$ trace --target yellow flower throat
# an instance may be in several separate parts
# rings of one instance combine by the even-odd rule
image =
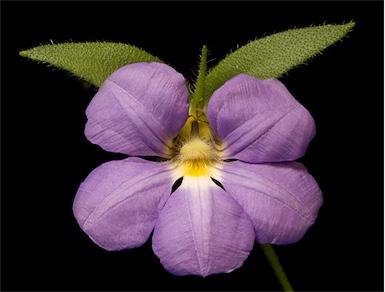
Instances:
[[[215,138],[211,128],[207,122],[198,120],[194,117],[190,117],[187,121],[181,132],[176,139],[175,144],[174,156],[173,160],[181,171],[183,176],[205,176],[203,175],[211,176],[211,169],[216,165],[219,160],[218,156],[220,144]]]

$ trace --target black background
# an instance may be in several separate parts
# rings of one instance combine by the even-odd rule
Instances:
[[[213,275],[204,279],[196,276],[176,277],[166,272],[152,251],[150,240],[140,248],[118,252],[107,252],[94,245],[77,225],[72,214],[72,201],[79,185],[89,172],[103,162],[121,157],[104,151],[88,142],[83,134],[86,108],[95,93],[95,88],[84,89],[76,79],[64,71],[52,69],[19,56],[18,51],[50,42],[105,40],[128,43],[144,49],[166,61],[190,79],[194,78],[202,45],[207,43],[213,65],[234,48],[258,37],[291,28],[330,23],[357,22],[354,30],[344,39],[304,65],[289,72],[280,79],[298,100],[312,113],[317,125],[317,133],[302,161],[321,186],[325,201],[317,220],[302,240],[293,244],[275,248],[295,290],[359,291],[383,290],[383,108],[383,2],[357,1],[329,2],[48,2],[7,2],[1,1],[1,257],[1,290],[277,290],[281,288],[257,243],[242,267],[230,274]]]

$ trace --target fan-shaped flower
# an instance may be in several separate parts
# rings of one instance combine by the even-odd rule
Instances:
[[[214,92],[208,103],[207,112],[199,116],[189,116],[188,91],[184,77],[172,68],[160,63],[135,63],[121,68],[115,72],[104,82],[86,110],[88,120],[85,130],[87,139],[107,151],[127,154],[128,158],[105,163],[94,169],[80,186],[74,201],[73,211],[80,226],[96,244],[107,250],[119,250],[137,247],[145,243],[153,231],[152,242],[153,250],[167,270],[176,275],[192,274],[205,276],[216,273],[230,272],[242,265],[256,241],[260,243],[286,244],[298,241],[314,222],[323,199],[319,186],[303,165],[295,160],[303,156],[309,143],[315,135],[315,124],[310,114],[277,79],[261,80],[242,74],[231,79]],[[159,158],[150,160],[146,156]]]

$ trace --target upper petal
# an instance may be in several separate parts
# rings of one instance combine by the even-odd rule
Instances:
[[[225,148],[223,158],[228,159],[233,158],[253,163],[288,161],[293,161],[304,155],[309,144],[315,134],[315,123],[309,112],[295,99],[281,82],[276,79],[260,80],[242,73],[228,81],[213,94],[209,102],[207,115],[210,125],[215,133],[224,143]]]
[[[252,224],[246,213],[241,207],[228,193],[218,186],[207,176],[191,177],[186,176],[183,180],[182,185],[171,196],[161,213],[155,227],[153,237],[153,250],[167,270],[176,275],[186,275],[191,274],[205,276],[210,274],[230,272],[241,266],[252,248],[255,241],[255,236]]]
[[[88,120],[85,130],[85,134],[90,141],[108,151],[122,153],[133,156],[153,156],[170,157],[170,148],[172,139],[179,133],[188,117],[188,92],[184,77],[169,66],[159,63],[138,63],[127,65],[117,70],[104,82],[86,110]]]
[[[170,166],[167,162],[159,163],[148,161],[138,158],[129,158],[124,160],[107,162],[92,171],[79,188],[73,204],[73,212],[80,226],[96,244],[108,250],[118,250],[140,246],[148,239],[152,231],[159,212],[169,197],[173,183]]]
[[[322,193],[317,183],[302,164],[297,162],[292,162],[265,164],[250,164],[238,161],[223,164],[223,177],[221,181],[224,187],[228,192],[246,211],[253,223],[256,235],[256,240],[260,243],[287,244],[295,242],[302,238],[305,233],[314,222],[316,218],[323,201]]]

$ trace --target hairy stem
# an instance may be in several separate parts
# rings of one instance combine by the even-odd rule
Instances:
[[[200,63],[199,70],[196,83],[195,84],[195,90],[190,105],[189,114],[198,117],[199,114],[202,108],[202,103],[205,87],[205,82],[207,67],[207,55],[208,53],[207,46],[203,45]]]
[[[294,291],[286,275],[275,251],[272,245],[270,244],[262,244],[260,245],[265,255],[268,260],[274,271],[274,273],[277,277],[284,291]]]

